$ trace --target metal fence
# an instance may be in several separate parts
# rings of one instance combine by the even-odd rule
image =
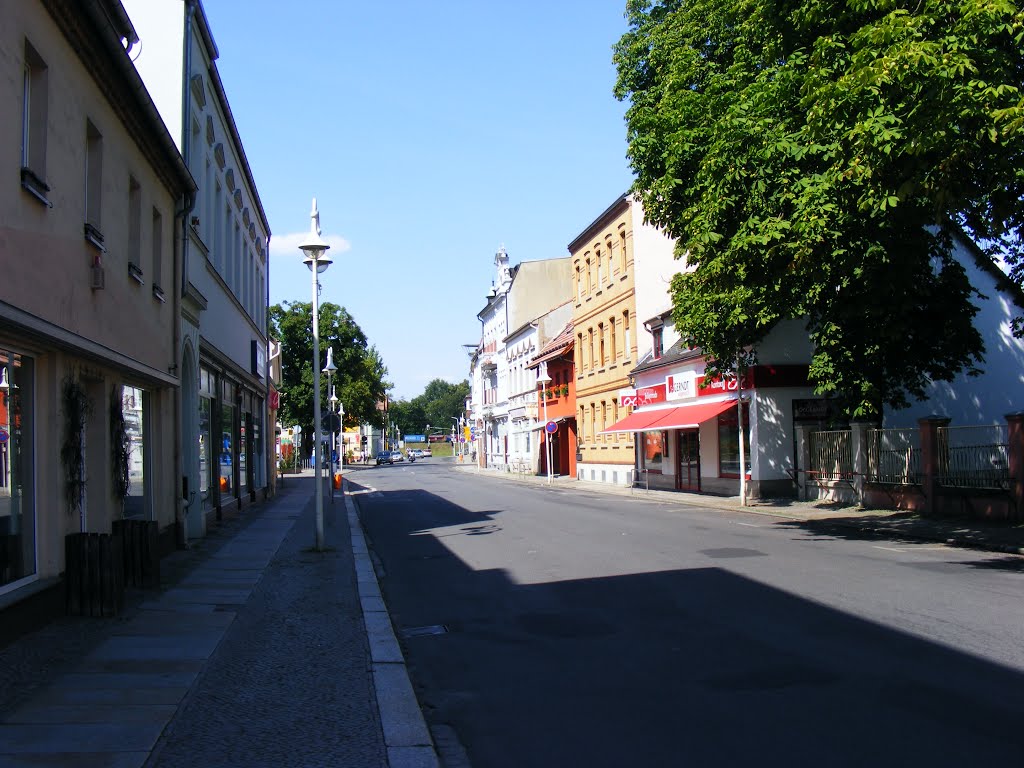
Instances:
[[[809,433],[810,464],[810,470],[818,480],[853,480],[853,472],[851,442],[851,433],[847,430],[819,431]]]
[[[937,432],[939,463],[938,482],[945,486],[968,488],[1007,488],[1009,481],[1008,448],[1008,427],[1004,425],[985,426],[939,427]]]
[[[921,480],[921,463],[920,430],[916,428],[905,429],[867,429],[868,461],[866,479],[871,482],[894,484],[919,484]]]

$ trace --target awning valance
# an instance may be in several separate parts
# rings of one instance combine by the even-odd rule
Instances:
[[[734,407],[737,401],[733,399],[708,403],[697,403],[647,411],[637,411],[602,431],[602,433],[659,431],[673,429],[694,428],[705,422]]]

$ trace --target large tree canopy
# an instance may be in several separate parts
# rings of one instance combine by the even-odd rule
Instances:
[[[471,391],[467,380],[454,384],[435,378],[427,385],[422,394],[408,401],[400,400],[391,403],[389,419],[400,427],[402,434],[421,434],[430,424],[430,433],[449,432],[453,424],[452,419],[460,417],[465,412],[465,400]]]
[[[1012,1],[928,0],[908,4],[878,0],[628,0],[629,30],[616,45],[617,97],[627,100],[628,155],[637,176],[635,186],[649,220],[677,239],[677,252],[689,265],[673,282],[674,319],[682,334],[708,353],[711,371],[735,365],[740,351],[755,346],[783,318],[806,318],[815,350],[810,373],[819,391],[844,399],[852,415],[879,416],[883,406],[904,407],[910,397],[923,397],[930,380],[948,380],[961,371],[974,372],[985,352],[974,319],[973,290],[952,252],[952,227],[959,227],[1007,263],[1020,283],[1024,183],[1022,15]]]
[[[329,406],[326,374],[321,372],[326,362],[328,346],[333,349],[333,359],[337,369],[331,379],[345,412],[345,424],[350,426],[361,423],[383,425],[383,417],[376,404],[382,402],[390,385],[385,379],[387,371],[376,349],[369,345],[363,332],[344,308],[329,302],[319,304],[320,359],[317,370],[321,377],[321,408],[326,413]],[[270,335],[282,344],[282,375],[283,381],[280,414],[282,425],[302,425],[304,443],[308,450],[313,432],[313,372],[312,302],[285,302],[270,308]]]

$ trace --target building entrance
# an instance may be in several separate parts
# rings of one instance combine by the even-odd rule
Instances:
[[[699,434],[699,430],[682,430],[678,432],[678,442],[676,474],[677,479],[676,490],[700,491]]]

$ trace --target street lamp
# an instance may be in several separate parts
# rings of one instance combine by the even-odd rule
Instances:
[[[544,438],[547,469],[548,484],[552,483],[551,464],[551,456],[550,435],[547,431],[548,418],[547,413],[547,408],[546,385],[552,381],[547,370],[547,362],[540,364],[537,382],[542,384],[542,392],[544,423]]]
[[[334,391],[332,380],[333,374],[338,368],[333,361],[333,347],[328,347],[327,352],[327,361],[325,367],[321,370],[328,375],[328,390],[331,394],[330,401],[329,413],[333,414],[335,409],[334,407],[337,401]],[[332,455],[331,462],[332,476],[333,474],[333,453],[336,449],[334,438],[334,430],[331,428],[331,443]]]
[[[323,491],[321,479],[320,436],[322,426],[320,422],[320,379],[316,367],[319,363],[319,348],[318,295],[319,291],[318,274],[324,272],[333,261],[325,255],[330,246],[321,237],[319,215],[315,197],[312,202],[310,233],[299,247],[305,256],[304,262],[311,271],[312,278],[312,308],[314,401],[313,405],[314,417],[314,466],[316,521],[316,550],[324,550],[324,530]]]

